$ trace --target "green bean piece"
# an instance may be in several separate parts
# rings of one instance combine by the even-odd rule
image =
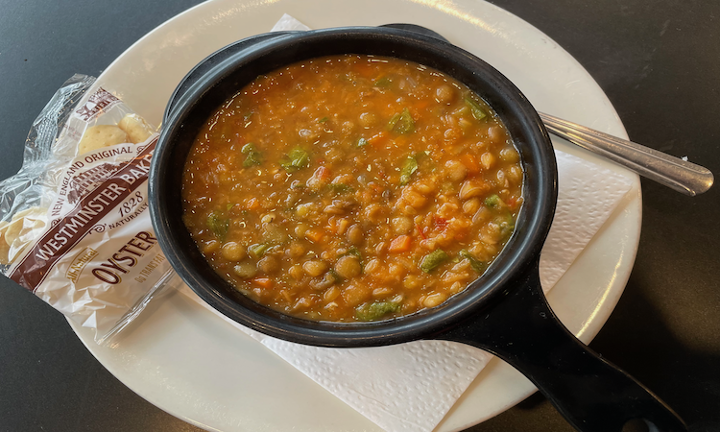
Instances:
[[[247,168],[252,166],[261,165],[262,161],[262,157],[261,157],[260,153],[252,153],[247,156],[247,157],[243,164],[244,167]]]
[[[246,154],[246,158],[243,164],[245,168],[261,164],[263,159],[262,154],[257,149],[253,143],[248,143],[241,148],[241,153]]]
[[[418,170],[425,172],[433,172],[437,169],[437,165],[435,161],[430,157],[430,151],[419,151],[411,156],[416,159],[418,166]]]
[[[291,173],[295,172],[300,169],[308,166],[310,161],[310,154],[305,150],[299,147],[297,147],[292,150],[280,160],[280,164],[286,171]]]
[[[441,249],[438,249],[426,255],[423,259],[419,267],[424,273],[429,273],[441,265],[445,262],[450,258],[448,254]]]
[[[356,318],[362,321],[375,321],[390,313],[398,312],[401,308],[401,304],[396,302],[378,301],[368,304],[366,303],[356,309]]]
[[[339,183],[337,184],[329,184],[328,187],[332,193],[337,194],[341,194],[345,193],[354,192],[355,190],[352,186],[345,184]]]
[[[208,216],[206,223],[207,226],[218,239],[224,241],[225,237],[227,234],[229,227],[229,219],[222,217],[221,213],[216,211],[212,211]]]
[[[381,78],[376,81],[375,80],[374,86],[384,88],[388,87],[392,84],[392,80],[390,78],[386,77],[381,77]]]
[[[414,120],[408,109],[404,108],[402,112],[394,115],[391,119],[388,124],[388,130],[401,134],[411,133],[415,131],[415,127]]]
[[[487,117],[487,115],[485,111],[478,102],[473,99],[469,96],[464,96],[464,100],[466,104],[469,108],[473,117],[477,120],[481,120]]]
[[[400,182],[401,185],[405,185],[409,183],[412,175],[414,173],[418,170],[418,163],[416,158],[412,156],[408,156],[405,160],[401,169]]]
[[[503,238],[506,239],[510,237],[514,230],[515,224],[512,214],[508,210],[501,215],[496,218],[495,221],[500,227],[500,232]]]
[[[487,265],[477,259],[467,250],[464,249],[459,252],[460,257],[467,259],[470,263],[471,267],[479,274],[483,274],[487,266]]]
[[[487,207],[493,209],[499,208],[503,203],[503,202],[497,194],[494,194],[487,197],[484,202]]]
[[[328,117],[324,117],[320,119],[317,121],[320,123],[326,123],[329,119]]]
[[[267,251],[271,246],[270,244],[266,243],[262,243],[260,244],[256,244],[252,245],[248,248],[248,252],[255,258],[257,259],[262,258]]]

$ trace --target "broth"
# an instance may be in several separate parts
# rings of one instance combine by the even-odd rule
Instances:
[[[434,307],[458,293],[484,272],[511,236],[522,199],[523,174],[520,157],[499,117],[483,100],[455,79],[422,65],[398,59],[356,55],[343,55],[306,60],[258,77],[219,107],[210,117],[195,140],[185,165],[182,188],[185,224],[203,255],[218,273],[241,292],[260,303],[284,313],[308,319],[347,322],[389,319]]]

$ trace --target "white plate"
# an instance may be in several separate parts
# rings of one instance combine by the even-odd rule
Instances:
[[[155,124],[159,123],[166,103],[178,82],[196,63],[215,50],[244,37],[268,31],[285,12],[291,14],[312,28],[409,22],[432,28],[454,43],[483,58],[510,78],[539,110],[626,138],[623,126],[607,98],[587,72],[562,48],[529,24],[496,7],[480,1],[390,0],[312,0],[300,2],[289,0],[215,0],[200,5],[168,21],[137,42],[105,70],[96,83],[119,95],[126,103]],[[208,430],[230,431],[376,431],[380,429],[243,333],[181,295],[172,294],[155,304],[110,347],[97,347],[88,331],[70,323],[94,356],[123,383],[150,402],[176,416]],[[589,342],[604,324],[622,292],[630,274],[638,244],[641,215],[641,200],[638,176],[557,140],[556,147],[584,158],[591,159],[632,179],[634,186],[631,192],[549,295],[549,301],[563,322],[585,342]],[[503,362],[494,358],[436,430],[447,431],[463,429],[498,414],[534,392],[531,383]]]

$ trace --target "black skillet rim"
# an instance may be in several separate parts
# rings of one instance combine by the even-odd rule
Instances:
[[[219,312],[238,323],[271,336],[302,344],[335,347],[379,346],[432,337],[487,307],[500,298],[521,278],[534,268],[554,214],[557,192],[557,171],[550,139],[536,111],[525,97],[506,77],[486,63],[466,51],[436,38],[391,28],[351,27],[319,30],[281,35],[260,42],[231,56],[205,73],[178,99],[157,143],[150,172],[149,187],[151,218],[162,249],[174,269],[195,293]],[[388,55],[415,61],[438,69],[458,79],[483,96],[496,110],[508,127],[521,154],[525,172],[523,207],[518,218],[516,231],[500,255],[484,275],[459,294],[437,307],[397,319],[372,323],[337,323],[310,321],[289,316],[260,305],[240,294],[214,272],[199,253],[182,222],[178,184],[187,150],[177,151],[178,141],[193,141],[185,131],[196,127],[208,117],[210,110],[218,106],[228,94],[223,87],[238,89],[256,76],[292,62],[315,56],[348,53]],[[191,116],[197,111],[205,114]]]

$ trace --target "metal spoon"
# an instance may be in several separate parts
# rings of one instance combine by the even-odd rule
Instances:
[[[705,192],[712,186],[714,179],[713,174],[707,169],[701,166],[632,142],[543,113],[539,113],[541,118],[549,132],[565,139],[578,146],[602,156],[626,167],[644,177],[657,182],[689,196],[695,196]]]

